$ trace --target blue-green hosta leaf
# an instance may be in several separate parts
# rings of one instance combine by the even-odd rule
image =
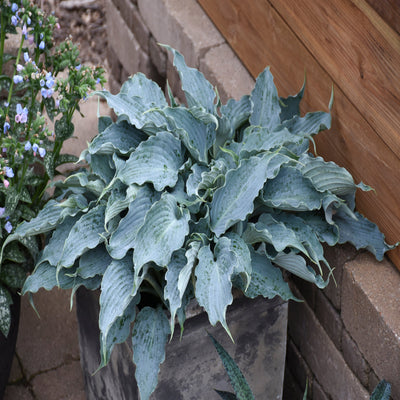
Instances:
[[[339,212],[333,216],[334,223],[338,226],[339,232],[339,238],[338,242],[342,244],[348,242],[354,245],[356,249],[365,248],[368,250],[380,261],[382,260],[385,252],[394,248],[398,245],[389,245],[385,242],[383,232],[382,234],[377,226],[357,212],[355,214],[357,221],[342,212]]]
[[[252,110],[252,105],[249,95],[245,95],[238,101],[234,99],[229,99],[226,105],[223,105],[220,109],[221,116],[222,117],[218,118],[219,122],[217,132],[216,142],[216,146],[224,146],[225,142],[228,140],[234,139],[235,132],[248,120]]]
[[[57,266],[62,256],[62,250],[70,232],[72,228],[76,223],[80,217],[79,215],[73,217],[67,217],[62,223],[58,225],[56,230],[54,230],[51,237],[49,241],[45,247],[39,259],[36,264],[37,265],[47,261],[53,266]]]
[[[284,253],[282,252],[272,259],[273,263],[289,271],[295,275],[305,280],[313,283],[321,289],[325,288],[329,282],[329,277],[325,282],[319,274],[318,276],[311,267],[307,265],[303,257],[292,252],[288,253]]]
[[[153,81],[149,79],[142,73],[137,73],[129,79],[122,85],[121,89],[121,93],[126,94],[131,97],[137,97],[141,98],[143,102],[147,105],[151,105],[160,108],[166,107],[168,104],[166,100],[162,89]]]
[[[164,131],[159,133],[155,136],[151,136],[147,141],[141,143],[125,163],[124,168],[118,170],[117,177],[123,182],[128,185],[137,184],[141,185],[147,182],[151,182],[157,191],[162,191],[166,186],[174,187],[178,179],[178,171],[183,163],[183,157],[181,144],[180,140],[176,138],[169,132]]]
[[[127,308],[130,304],[137,292],[138,288],[135,284],[133,265],[131,255],[127,255],[123,260],[113,260],[104,273],[101,285],[99,327],[101,332],[103,343],[107,343],[109,331],[116,320],[123,316]],[[103,353],[102,358],[106,360],[106,353]],[[103,348],[102,351],[104,352],[107,350]]]
[[[265,127],[271,130],[280,124],[280,116],[281,110],[277,90],[273,81],[273,77],[268,67],[257,77],[255,86],[251,94],[251,101],[253,105],[253,110],[249,120],[251,125]]]
[[[107,268],[111,263],[112,259],[103,244],[101,244],[93,249],[89,250],[83,254],[79,259],[79,266],[76,271],[76,275],[79,275],[81,278],[86,279],[92,278],[97,275],[102,276],[105,272]]]
[[[101,332],[100,339],[100,347],[101,363],[99,368],[101,368],[108,364],[113,348],[116,344],[125,342],[125,340],[129,337],[131,324],[134,320],[136,316],[136,307],[140,300],[140,294],[137,294],[131,301],[124,311],[123,315],[115,320],[115,322],[111,325],[106,338]]]
[[[290,289],[288,284],[284,280],[280,269],[272,265],[271,261],[264,255],[252,251],[251,256],[251,265],[252,269],[251,280],[248,288],[244,291],[245,297],[254,298],[260,295],[266,298],[272,299],[277,295],[281,297],[283,300],[296,299]]]
[[[225,182],[225,176],[228,170],[228,166],[224,159],[220,158],[210,163],[210,169],[207,171],[202,173],[200,182],[197,189],[197,194],[199,194],[199,191],[206,190],[204,191],[215,189],[222,186]]]
[[[107,248],[111,256],[116,259],[120,259],[124,257],[128,250],[135,247],[136,235],[143,224],[147,213],[152,205],[158,198],[157,194],[147,186],[142,186],[138,191],[135,199],[131,203],[127,214],[121,220],[116,230],[111,235]]]
[[[42,288],[49,291],[57,286],[63,289],[70,289],[76,287],[76,288],[83,285],[88,287],[89,289],[93,289],[93,283],[95,283],[94,288],[97,288],[100,281],[98,277],[94,282],[90,279],[83,279],[79,276],[75,276],[75,269],[62,269],[57,272],[57,268],[51,265],[47,262],[43,262],[35,268],[34,272],[26,279],[24,286],[22,290],[22,294],[26,294],[28,292],[35,293]]]
[[[169,303],[169,309],[171,314],[170,321],[171,337],[173,336],[175,323],[175,318],[177,310],[181,307],[182,301],[182,296],[178,287],[178,284],[180,273],[187,263],[187,260],[185,254],[185,249],[182,248],[174,252],[169,263],[167,267],[167,271],[165,275],[166,284],[164,288],[164,297]]]
[[[308,256],[308,253],[302,242],[302,239],[297,236],[295,231],[287,227],[285,224],[274,219],[272,215],[268,214],[263,214],[257,223],[249,223],[245,231],[242,236],[245,242],[249,244],[252,244],[264,242],[272,244],[276,251],[280,252],[288,248],[293,248],[302,252]]]
[[[375,388],[371,396],[370,400],[390,400],[391,390],[391,384],[384,380],[381,380],[377,386]]]
[[[278,125],[275,130],[270,130],[269,128],[257,126],[251,126],[245,129],[243,136],[241,149],[239,153],[242,158],[244,154],[269,150],[282,146],[289,143],[293,143],[297,144],[304,140],[303,137],[295,135],[281,125]]]
[[[11,322],[11,313],[10,306],[13,302],[10,294],[8,290],[0,284],[0,332],[7,338],[10,328]]]
[[[306,211],[320,209],[322,205],[322,201],[324,194],[316,190],[309,179],[304,177],[300,171],[297,168],[289,166],[283,166],[279,172],[275,179],[267,181],[262,192],[262,200],[267,206],[288,211]]]
[[[278,153],[266,153],[258,157],[256,156],[241,161],[238,168],[234,170],[229,170],[226,176],[226,180],[224,186],[216,190],[211,203],[210,213],[211,221],[211,229],[218,237],[238,221],[245,220],[246,216],[252,212],[254,208],[254,200],[258,195],[267,179],[275,178],[282,164],[288,162],[288,158]]]
[[[38,213],[37,217],[28,222],[25,221],[17,227],[13,234],[9,235],[3,244],[2,253],[7,244],[15,240],[21,240],[27,237],[49,232],[59,223],[63,221],[68,216],[73,216],[77,214],[81,211],[81,207],[64,207],[54,200],[50,200]]]
[[[113,121],[111,117],[109,116],[102,116],[98,117],[98,133],[100,134],[108,127],[112,124],[113,124]]]
[[[177,51],[169,46],[163,45],[166,48],[172,52],[174,56],[174,60],[173,62],[179,74],[182,84],[182,88],[185,94],[188,106],[190,107],[201,106],[206,109],[209,113],[213,113],[215,107],[214,102],[216,94],[211,84],[207,81],[202,73],[196,69],[188,67],[185,62],[184,57]]]
[[[314,112],[310,113],[307,113],[304,117],[296,116],[289,120],[284,122],[283,125],[293,134],[302,136],[307,135],[312,136],[317,134],[323,130],[330,129],[331,125],[331,117],[330,113],[322,112]]]
[[[98,153],[90,155],[90,164],[91,172],[98,177],[102,179],[104,183],[108,184],[115,176],[115,166],[113,160],[112,154],[101,154]]]
[[[155,202],[146,215],[144,223],[139,230],[136,236],[135,249],[133,258],[135,266],[135,274],[139,274],[141,267],[145,264],[152,261],[162,267],[166,266],[170,261],[172,253],[183,245],[186,236],[189,232],[189,226],[190,212],[185,208],[179,207],[173,195],[164,193],[159,201]]]
[[[236,233],[232,232],[228,232],[225,236],[230,240],[230,249],[234,254],[236,259],[234,263],[234,275],[239,275],[244,283],[244,290],[246,290],[249,286],[252,274],[252,267],[251,256],[249,248],[246,242]]]
[[[303,244],[307,251],[307,255],[309,256],[312,261],[319,265],[319,262],[322,261],[328,266],[330,266],[324,256],[324,251],[317,234],[311,227],[307,225],[305,221],[293,214],[287,213],[282,213],[274,215],[274,219],[283,224],[294,233],[299,240]],[[263,214],[258,221],[262,222],[266,214]]]
[[[125,121],[120,121],[109,126],[101,133],[96,136],[89,145],[88,148],[90,154],[113,154],[115,151],[118,154],[125,154],[129,153],[139,145],[143,141],[147,139],[148,135],[131,125]]]
[[[191,154],[196,160],[204,163],[208,163],[208,151],[212,146],[215,141],[217,121],[215,117],[198,109],[188,109],[181,107],[174,108],[168,108],[164,110],[166,114],[173,122],[176,128],[177,133],[185,146]]]
[[[339,232],[338,227],[334,224],[330,224],[325,221],[319,214],[309,213],[301,213],[297,214],[305,221],[305,223],[309,226],[314,230],[318,237],[321,242],[326,242],[329,246],[333,246],[337,244],[339,237]]]
[[[355,192],[357,187],[361,188],[363,190],[369,190],[370,188],[364,184],[356,185],[350,173],[345,169],[332,162],[326,162],[320,157],[316,157],[305,154],[299,160],[299,167],[303,175],[309,179],[310,179],[316,189],[321,192],[329,191],[335,195],[342,196]]]
[[[198,264],[195,270],[196,279],[195,295],[198,302],[206,311],[210,322],[213,326],[219,321],[231,337],[226,320],[226,312],[227,306],[231,304],[233,300],[232,293],[232,284],[231,279],[234,272],[235,256],[231,249],[231,241],[225,237],[221,237],[216,245],[213,253],[208,245],[201,248],[198,253]]]
[[[100,196],[105,186],[104,180],[96,178],[98,176],[88,174],[85,170],[85,172],[79,172],[72,175],[67,178],[63,182],[59,181],[55,183],[55,186],[62,188],[72,188],[70,187],[84,188],[87,190],[92,192],[95,196]]]
[[[189,248],[186,251],[185,255],[186,259],[186,263],[180,271],[178,277],[177,288],[179,292],[181,300],[182,299],[187,290],[188,284],[194,267],[196,263],[199,250],[201,246],[201,242],[197,241],[194,241],[189,244]]]
[[[281,122],[292,119],[295,116],[300,116],[300,103],[303,97],[305,89],[306,80],[304,79],[303,85],[300,91],[294,96],[290,96],[286,98],[280,98],[280,102],[281,110],[280,118]]]
[[[163,108],[168,105],[162,92],[158,85],[145,77],[143,74],[137,74],[129,79],[122,85],[120,93],[115,96],[107,91],[98,91],[94,93],[106,99],[109,106],[114,109],[117,116],[120,116],[119,121],[126,117],[132,125],[139,129],[152,134],[155,128],[159,128],[167,125],[165,118],[161,113],[148,113],[149,109],[154,108]]]
[[[209,334],[209,335],[223,363],[224,367],[228,374],[231,383],[234,389],[235,393],[233,399],[242,400],[255,400],[252,392],[245,378],[240,370],[238,366],[228,353],[218,342],[213,336]],[[220,396],[224,399],[233,400],[230,396],[226,397],[226,392],[219,392],[224,394]]]
[[[136,366],[135,376],[139,389],[141,400],[148,400],[151,394],[155,389],[157,385],[159,369],[160,364],[165,360],[165,346],[167,342],[170,331],[168,320],[165,314],[161,308],[154,309],[150,307],[145,307],[138,314],[133,327],[132,339],[133,351],[133,360]]]
[[[95,248],[99,243],[103,242],[105,233],[104,228],[104,219],[105,205],[100,204],[82,216],[74,225],[64,243],[62,250],[62,254],[57,265],[58,268],[68,268],[72,266],[77,258],[89,249]]]
[[[115,180],[112,185],[111,192],[106,205],[104,225],[107,229],[108,222],[112,220],[114,217],[119,216],[121,212],[128,208],[129,205],[135,197],[139,186],[133,185],[127,187],[120,180]]]
[[[18,289],[22,288],[26,278],[27,274],[26,269],[22,265],[14,263],[6,262],[2,264],[0,272],[0,282],[2,282],[9,287]]]
[[[208,171],[208,168],[205,166],[194,164],[191,168],[192,173],[189,176],[186,182],[186,191],[189,196],[191,196],[197,194],[198,187],[202,179],[202,173]]]

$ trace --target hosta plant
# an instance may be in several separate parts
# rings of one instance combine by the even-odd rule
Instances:
[[[279,98],[269,68],[261,73],[251,94],[221,105],[217,92],[200,72],[187,66],[181,54],[170,48],[174,56],[174,64],[179,72],[187,105],[178,104],[168,86],[168,102],[159,86],[140,73],[125,82],[119,94],[113,95],[106,91],[98,92],[108,103],[118,117],[114,123],[110,117],[99,118],[99,133],[80,157],[90,166],[56,185],[59,197],[49,202],[37,218],[20,225],[5,243],[46,233],[48,242],[24,288],[23,293],[35,293],[40,287],[49,290],[55,286],[75,291],[80,286],[101,290],[99,324],[101,335],[101,366],[107,365],[114,344],[127,340],[132,322],[133,361],[136,365],[136,378],[142,399],[147,399],[156,387],[159,368],[165,357],[165,346],[174,331],[175,318],[183,328],[186,304],[193,298],[205,309],[212,325],[220,323],[230,335],[225,316],[227,308],[232,302],[232,288],[236,287],[246,296],[272,298],[277,295],[286,300],[294,298],[282,275],[283,268],[323,288],[327,284],[331,270],[324,256],[322,243],[333,245],[349,241],[359,248],[368,248],[380,260],[389,248],[377,227],[354,210],[356,189],[369,190],[365,184],[356,184],[346,170],[308,152],[315,134],[331,126],[330,112],[316,112],[300,116],[299,106],[304,90],[290,98]]]

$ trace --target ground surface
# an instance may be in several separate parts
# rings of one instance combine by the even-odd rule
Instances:
[[[107,39],[106,24],[106,20],[103,0],[41,0],[36,2],[42,5],[42,9],[49,13],[53,13],[59,18],[60,29],[55,32],[55,40],[59,42],[71,35],[74,43],[80,43],[81,56],[82,62],[90,62],[94,64],[102,64],[106,58]]]

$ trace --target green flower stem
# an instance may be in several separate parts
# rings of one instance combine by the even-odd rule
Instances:
[[[24,35],[22,35],[20,44],[17,55],[17,58],[15,63],[13,76],[14,76],[17,70],[17,66],[19,63],[20,58],[24,41],[25,40]],[[10,87],[7,101],[8,105],[6,112],[6,115],[8,115],[10,105],[13,89],[14,84],[14,80],[12,78]]]

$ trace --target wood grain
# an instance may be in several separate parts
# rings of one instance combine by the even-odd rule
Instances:
[[[307,74],[307,84],[306,93],[302,106],[302,112],[323,109],[327,110],[332,82],[335,87],[335,99],[333,111],[333,127],[329,132],[321,133],[317,139],[317,149],[319,154],[347,168],[358,181],[362,180],[375,188],[376,192],[357,193],[357,208],[367,217],[378,224],[390,243],[400,240],[400,209],[398,200],[400,196],[400,159],[374,128],[370,120],[375,118],[376,126],[376,104],[372,103],[362,108],[351,99],[355,96],[362,96],[362,92],[353,85],[353,89],[356,93],[350,97],[345,83],[349,80],[344,69],[340,75],[338,67],[331,72],[321,60],[324,57],[317,52],[326,53],[337,39],[334,34],[322,44],[327,48],[312,51],[306,46],[307,41],[303,39],[303,31],[309,29],[305,21],[300,28],[300,33],[293,31],[287,22],[268,0],[253,0],[250,6],[239,0],[198,0],[254,77],[257,76],[266,65],[270,65],[280,95],[286,96],[297,92],[303,81],[305,70]],[[388,253],[400,270],[400,249]],[[400,139],[399,130],[395,132],[392,127],[393,142]],[[386,60],[393,70],[398,66],[392,65],[393,58]],[[353,40],[346,39],[347,46],[353,46]],[[336,59],[336,67],[341,63]],[[293,1],[287,1],[282,3],[289,4]],[[370,65],[369,70],[377,67]],[[326,25],[327,31],[332,28]],[[334,4],[343,3],[339,1]]]

